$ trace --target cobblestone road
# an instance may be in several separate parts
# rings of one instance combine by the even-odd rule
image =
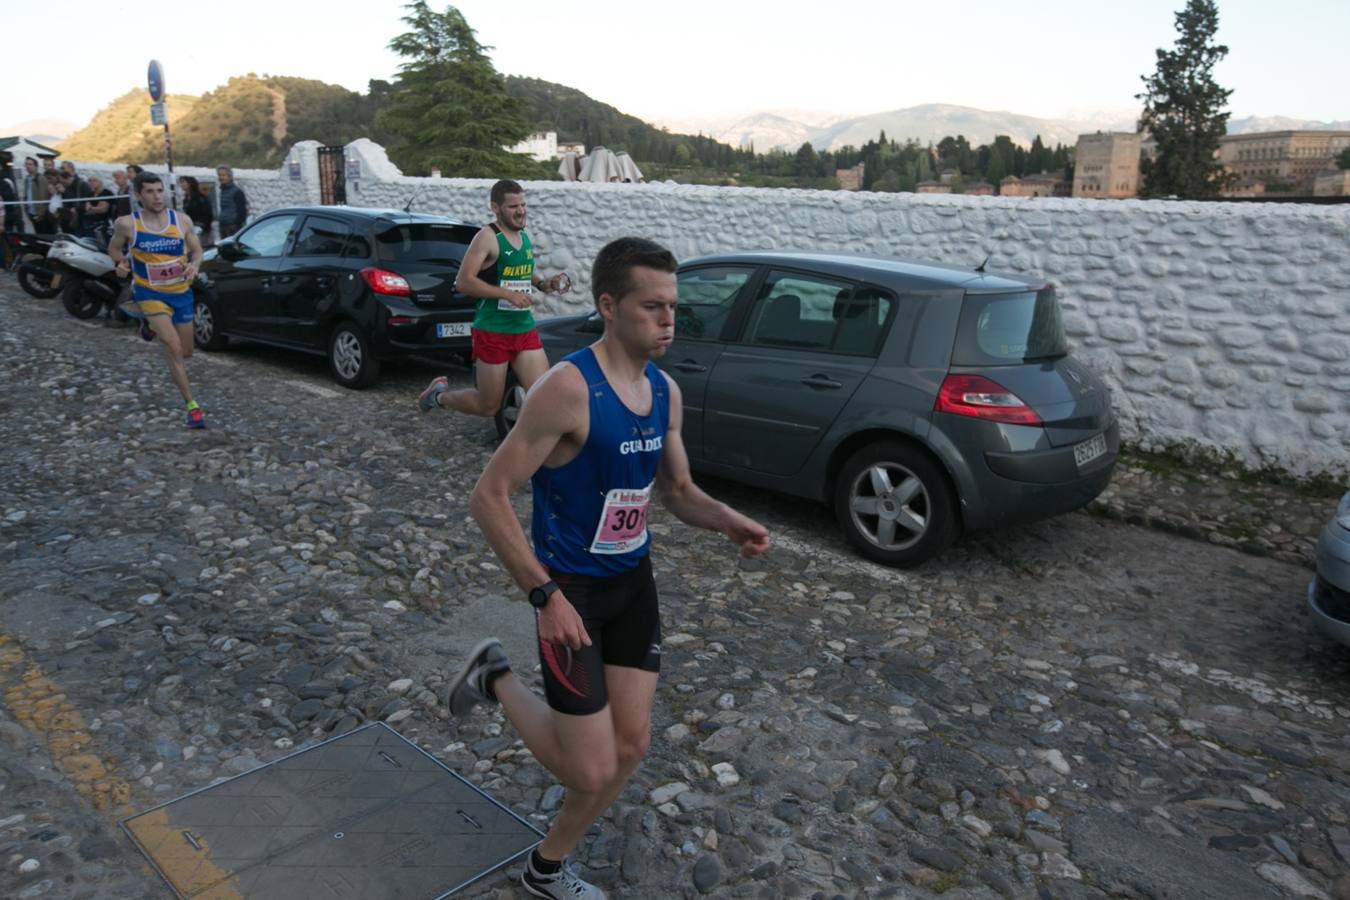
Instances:
[[[1167,897],[1171,898],[1350,897],[1350,652],[1315,635],[1303,610],[1308,536],[1331,502],[1140,466],[1129,468],[1098,509],[1014,530],[972,536],[919,572],[886,571],[848,554],[823,508],[712,481],[710,489],[769,524],[778,545],[765,559],[740,564],[721,539],[654,517],[656,572],[663,596],[666,653],[653,749],[630,787],[578,854],[586,870],[615,897]],[[186,432],[158,352],[121,328],[76,321],[0,282],[0,691],[0,897],[169,897],[116,826],[117,819],[372,720],[382,719],[525,816],[543,824],[561,794],[496,715],[452,723],[438,697],[447,667],[488,628],[505,628],[509,647],[528,647],[530,616],[469,521],[466,496],[493,446],[490,422],[414,414],[413,396],[435,370],[418,364],[392,368],[374,390],[355,394],[333,387],[320,360],[242,346],[189,362],[210,429]],[[517,897],[511,870],[471,887],[467,896]]]

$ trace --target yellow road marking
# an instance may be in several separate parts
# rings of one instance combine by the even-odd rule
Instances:
[[[78,791],[89,798],[97,809],[116,812],[125,808],[130,801],[131,789],[128,783],[110,773],[112,768],[96,754],[87,750],[92,743],[92,737],[83,718],[54,684],[11,637],[0,632],[0,678],[5,684],[3,697],[6,708],[19,724],[42,739],[55,767],[70,779]]]
[[[5,708],[21,726],[41,738],[55,766],[96,808],[117,816],[130,811],[131,785],[112,773],[115,767],[90,749],[94,741],[81,714],[66,700],[65,696],[10,636],[0,632],[0,680]],[[213,863],[206,840],[198,837],[196,848],[183,836],[183,827],[172,825],[167,809],[157,809],[129,820],[128,826],[170,882],[195,900],[244,900],[237,888],[237,876]]]

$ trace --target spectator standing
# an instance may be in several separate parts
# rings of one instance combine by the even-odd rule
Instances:
[[[74,233],[77,226],[76,215],[73,205],[64,202],[74,189],[69,186],[72,179],[53,169],[45,173],[48,198],[47,203],[42,207],[36,229],[40,233],[50,234],[59,232]]]
[[[0,150],[0,267],[7,271],[11,268],[11,254],[9,244],[4,236],[10,233],[19,233],[23,231],[23,211],[12,167],[12,154]]]
[[[94,239],[102,246],[106,246],[111,237],[111,227],[115,218],[114,213],[115,198],[112,191],[104,187],[101,177],[91,175],[87,180],[91,201],[86,207],[85,216],[85,227]]]
[[[178,183],[183,198],[182,207],[193,223],[203,246],[210,246],[213,242],[211,235],[213,220],[212,203],[202,192],[198,180],[192,176],[180,176]]]
[[[234,181],[231,166],[217,166],[218,184],[217,198],[219,234],[222,239],[233,235],[239,231],[245,223],[248,215],[247,199],[243,191]]]
[[[113,214],[114,219],[126,215],[130,215],[132,209],[130,187],[130,178],[124,169],[113,170],[112,176],[115,184],[113,205],[114,209]]]
[[[88,204],[82,201],[91,196],[88,185],[79,177],[76,168],[71,161],[62,161],[60,168],[60,178],[64,187],[63,196],[68,201],[78,201],[67,204],[74,213],[68,220],[68,226],[63,229],[79,236],[88,237],[90,233],[86,220]]]
[[[48,198],[47,180],[39,173],[38,161],[34,158],[30,157],[25,159],[25,173],[23,183],[23,198],[25,202],[25,211],[31,228],[36,232],[40,214]]]

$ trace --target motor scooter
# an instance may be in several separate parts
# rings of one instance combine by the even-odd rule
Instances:
[[[20,285],[25,292],[32,296],[43,299],[55,297],[60,292],[60,283],[56,272],[47,259],[51,246],[59,236],[53,234],[11,233],[5,235],[15,262],[14,268]]]
[[[60,278],[61,301],[69,313],[79,319],[91,319],[104,310],[119,321],[126,321],[128,317],[117,307],[130,281],[118,273],[111,257],[92,239],[62,234],[52,245],[47,258],[48,263],[55,268]]]

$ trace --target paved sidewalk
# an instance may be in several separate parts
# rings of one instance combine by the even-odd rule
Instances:
[[[1350,490],[1350,482],[1339,491],[1315,490],[1255,480],[1235,470],[1218,473],[1189,467],[1170,458],[1127,452],[1118,465],[1108,488],[1090,505],[1091,510],[1105,516],[1210,543],[1313,568],[1318,535],[1333,514],[1343,490]]]

